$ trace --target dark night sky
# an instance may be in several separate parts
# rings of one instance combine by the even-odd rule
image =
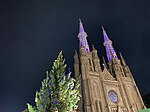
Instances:
[[[117,53],[121,51],[134,76],[138,86],[143,96],[144,95],[150,92],[150,71],[149,73],[150,56],[150,4],[149,0],[94,0],[88,1],[74,0],[49,0],[45,1],[31,0],[25,2],[20,0],[12,2],[12,1],[1,0],[0,3],[0,112],[20,112],[26,108],[26,103],[34,104],[35,91],[38,90],[41,84],[40,82],[45,76],[45,71],[51,69],[52,62],[53,62],[60,50],[63,50],[64,56],[68,65],[69,65],[73,71],[73,58],[74,50],[78,48],[78,27],[79,23],[78,18],[81,18],[84,24],[85,29],[88,34],[88,40],[90,47],[93,43],[96,49],[98,49],[100,58],[105,55],[105,50],[103,46],[103,40],[101,26],[102,24],[104,26],[110,38],[113,42],[113,45]]]

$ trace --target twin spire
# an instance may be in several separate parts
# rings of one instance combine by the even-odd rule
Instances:
[[[109,62],[110,60],[111,62],[112,58],[117,59],[118,59],[118,58],[114,49],[112,45],[112,42],[109,38],[106,32],[102,26],[103,33],[104,41],[103,45],[105,46],[107,58]]]
[[[112,41],[111,41],[106,33],[106,32],[102,26],[104,41],[104,43],[103,43],[105,47],[106,51],[106,53],[108,61],[111,61],[113,58],[118,59],[118,58],[114,49],[112,45]],[[87,34],[84,29],[83,24],[80,18],[79,20],[79,32],[78,36],[79,40],[79,44],[80,48],[83,47],[85,47],[85,51],[88,52],[90,52],[89,46],[87,40]]]
[[[79,19],[80,23],[79,21],[79,32],[78,36],[80,43],[79,47],[80,45],[80,49],[83,45],[85,47],[85,51],[88,52],[90,52],[89,46],[86,38],[87,37],[87,33],[84,31],[83,22],[82,24],[81,19]]]

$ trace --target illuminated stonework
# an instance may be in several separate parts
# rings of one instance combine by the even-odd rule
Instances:
[[[131,72],[122,55],[120,53],[120,60],[117,56],[113,47],[112,48],[112,43],[108,37],[104,29],[103,28],[104,41],[104,45],[106,48],[106,53],[108,60],[106,64],[104,57],[103,60],[103,67],[101,67],[100,62],[100,60],[97,54],[97,50],[93,47],[92,51],[89,50],[89,46],[88,46],[86,38],[87,36],[83,29],[81,21],[80,23],[80,31],[79,36],[80,42],[79,55],[76,51],[74,57],[74,62],[75,78],[80,81],[81,85],[80,89],[82,97],[78,105],[79,105],[77,112],[138,112],[145,107],[139,91],[137,87]],[[88,48],[88,50],[85,49]],[[85,37],[83,38],[80,37]],[[81,40],[83,39],[84,41]]]
[[[113,59],[111,58],[113,58],[117,59],[118,58],[114,49],[112,45],[112,41],[109,39],[107,34],[106,33],[106,32],[102,26],[103,31],[104,41],[104,43],[103,43],[106,49],[106,53],[108,60],[109,61]],[[113,56],[114,57],[112,57],[112,56]]]
[[[79,28],[79,32],[78,36],[80,45],[79,45],[81,49],[81,47],[85,47],[85,51],[88,52],[90,52],[89,46],[86,38],[87,38],[87,34],[84,30],[83,24],[82,23],[80,19]]]

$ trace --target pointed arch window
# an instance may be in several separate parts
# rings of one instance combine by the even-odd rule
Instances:
[[[92,62],[90,58],[88,58],[89,66],[90,71],[93,71],[93,66]]]

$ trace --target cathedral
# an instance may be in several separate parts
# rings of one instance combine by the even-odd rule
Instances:
[[[102,28],[103,35],[104,41],[103,46],[104,44],[106,51],[107,59],[106,61],[103,57],[102,63],[103,63],[101,67],[100,61],[101,61],[99,57],[98,58],[97,50],[92,45],[92,50],[89,49],[89,47],[87,39],[87,34],[84,29],[83,24],[80,19],[79,26],[79,32],[78,36],[79,40],[79,55],[76,50],[74,56],[74,67],[75,77],[80,83],[81,84],[80,89],[82,97],[78,104],[78,108],[77,112],[139,112],[140,110],[145,108],[143,101],[137,86],[131,72],[122,55],[118,56],[117,55],[112,45],[112,41],[109,38],[104,28]]]

